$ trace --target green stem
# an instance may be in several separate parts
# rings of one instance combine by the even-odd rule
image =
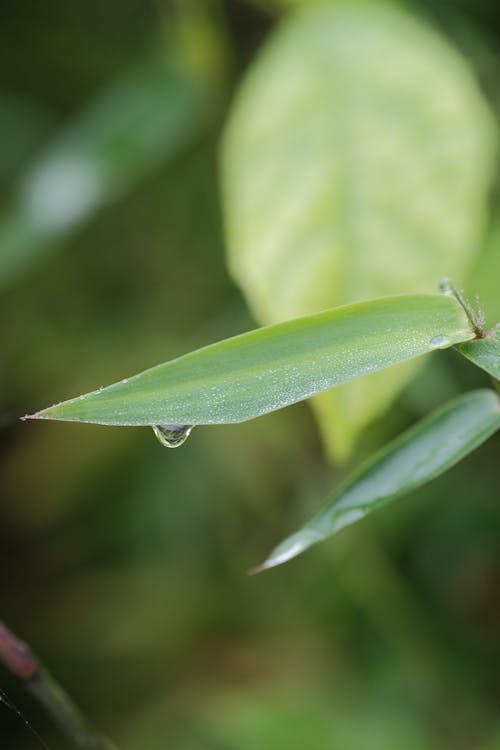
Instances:
[[[39,702],[72,743],[74,747],[80,750],[116,750],[112,742],[92,728],[76,705],[40,663],[27,644],[21,641],[0,621],[0,662],[16,677],[22,682],[24,686]]]
[[[468,319],[475,334],[476,338],[481,339],[485,337],[485,332],[484,328],[485,322],[485,317],[483,311],[478,307],[476,311],[462,291],[457,288],[448,276],[441,281],[439,286],[442,293],[454,296],[463,309]]]

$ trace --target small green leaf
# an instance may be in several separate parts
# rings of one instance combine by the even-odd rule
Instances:
[[[497,325],[491,333],[484,338],[480,339],[475,339],[460,345],[457,348],[460,353],[479,367],[483,369],[495,379],[500,381],[500,325]]]
[[[454,298],[437,295],[409,295],[382,299],[339,308],[260,329],[216,343],[89,394],[53,406],[32,416],[36,418],[90,422],[112,425],[167,425],[170,433],[175,426],[241,422],[284,407],[358,377],[437,349],[447,347],[473,337],[464,310]]]
[[[296,556],[312,545],[327,538],[390,501],[430,481],[450,468],[477,447],[500,428],[500,399],[492,390],[477,390],[451,401],[389,444],[361,467],[359,471],[340,489],[317,515],[299,531],[281,543],[255,572],[276,566]]]
[[[392,294],[430,291],[439,277],[449,275],[461,283],[481,240],[493,166],[496,135],[494,122],[466,60],[431,27],[395,3],[338,1],[301,9],[280,24],[262,48],[238,92],[225,135],[223,153],[223,189],[230,269],[261,324],[269,324],[334,306]],[[375,375],[312,400],[329,451],[338,458],[347,456],[362,427],[384,410],[415,372],[416,362],[380,375]]]

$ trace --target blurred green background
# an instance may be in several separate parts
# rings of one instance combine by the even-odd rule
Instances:
[[[304,404],[241,425],[198,429],[180,451],[162,449],[149,430],[19,421],[20,415],[103,385],[210,342],[254,327],[254,320],[226,268],[218,163],[221,136],[232,96],[244,72],[290,2],[213,1],[72,3],[3,0],[0,10],[0,437],[1,445],[0,564],[1,617],[32,646],[84,710],[124,750],[388,750],[500,749],[500,488],[498,472],[498,435],[449,474],[282,568],[250,579],[244,571],[262,560],[273,545],[311,515],[332,485],[365,455],[450,396],[488,383],[485,376],[451,351],[434,355],[385,416],[367,428],[348,466],[328,466],[312,415]],[[405,5],[461,50],[474,70],[495,114],[500,102],[500,23],[495,2],[415,2]],[[498,229],[500,210],[494,185],[485,237],[465,286],[470,294],[479,293],[492,324],[500,317]],[[69,747],[47,718],[3,670],[0,685],[53,749]],[[0,748],[30,750],[40,746],[15,715],[0,705]]]

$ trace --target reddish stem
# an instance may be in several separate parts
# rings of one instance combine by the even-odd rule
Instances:
[[[0,659],[13,675],[24,681],[27,681],[35,677],[39,671],[39,663],[27,644],[19,639],[0,621]]]

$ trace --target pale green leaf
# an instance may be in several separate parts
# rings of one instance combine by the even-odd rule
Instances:
[[[460,284],[476,250],[482,233],[496,137],[493,122],[467,63],[443,38],[408,12],[385,3],[337,2],[292,13],[264,46],[237,95],[223,143],[223,186],[230,268],[260,323],[271,323],[333,306],[394,293],[426,292],[432,290],[441,276],[451,275]],[[338,456],[347,454],[360,429],[388,404],[416,369],[414,363],[349,385],[313,400],[326,439]]]
[[[271,412],[358,377],[432,351],[470,339],[473,335],[462,307],[454,298],[437,295],[409,295],[388,298],[342,307],[249,332],[211,345],[94,392],[51,407],[32,416],[38,418],[91,422],[112,425],[166,425],[178,445],[184,436],[176,426],[240,422]]]
[[[467,280],[467,289],[477,295],[480,305],[486,314],[488,325],[492,325],[496,321],[500,320],[500,295],[499,290],[500,268],[500,209],[497,205],[494,220],[489,228],[487,237],[481,254],[470,276]]]
[[[312,545],[332,535],[394,499],[430,481],[450,468],[472,451],[500,428],[500,399],[492,390],[479,390],[459,397],[439,409],[388,445],[362,466],[359,471],[338,490],[320,512],[300,530],[281,543],[255,572],[276,566],[296,556]]]
[[[495,379],[500,381],[500,326],[497,325],[485,338],[472,340],[457,347],[459,352],[479,367],[483,369]]]

